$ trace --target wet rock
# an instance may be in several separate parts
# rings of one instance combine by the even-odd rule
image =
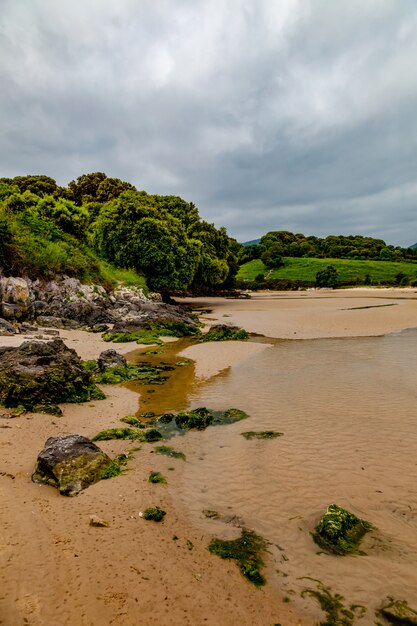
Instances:
[[[110,458],[97,446],[85,437],[75,434],[48,438],[43,449],[38,456],[36,466],[32,475],[32,481],[36,483],[43,483],[58,488],[62,495],[73,496],[89,486],[101,480],[103,473],[111,462]]]
[[[118,366],[122,367],[126,367],[127,363],[125,357],[117,352],[113,349],[109,349],[102,352],[100,354],[97,361],[100,371],[103,371],[108,368]]]
[[[16,330],[14,326],[9,322],[6,320],[2,318],[0,318],[0,336],[12,336],[16,334]]]
[[[80,359],[74,350],[68,348],[60,338],[45,343],[34,341],[26,341],[19,348],[4,347],[0,348],[0,401],[7,407],[13,407],[21,405],[28,410],[42,410],[42,406],[47,407],[62,402],[82,402],[94,399],[100,399],[105,396],[94,383],[90,372],[85,370]]]

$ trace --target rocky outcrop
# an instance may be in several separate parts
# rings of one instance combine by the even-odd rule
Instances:
[[[113,349],[109,349],[101,352],[98,358],[97,363],[100,371],[103,371],[108,368],[117,366],[120,367],[126,367],[127,361],[125,357],[117,352]]]
[[[48,438],[43,449],[38,456],[36,466],[32,475],[32,482],[43,483],[58,488],[61,494],[69,496],[74,496],[87,487],[99,481],[112,460],[103,451],[86,437],[75,434],[66,436],[52,437]]]
[[[6,407],[15,407],[20,405],[31,411],[56,412],[56,403],[67,402],[81,402],[103,398],[103,393],[94,383],[90,373],[85,370],[80,359],[74,350],[67,347],[61,339],[55,339],[49,342],[29,341],[25,342],[18,348],[0,347],[0,400]]]
[[[149,322],[158,323],[183,321],[187,323],[195,324],[185,307],[163,304],[155,293],[151,298],[145,296],[142,289],[134,287],[122,287],[108,294],[101,285],[84,285],[77,279],[66,277],[52,281],[44,282],[21,278],[8,277],[0,279],[0,316],[12,322],[35,322],[39,325],[57,328],[72,328],[85,327],[95,330],[106,324],[131,324],[138,328],[145,328],[149,326]]]

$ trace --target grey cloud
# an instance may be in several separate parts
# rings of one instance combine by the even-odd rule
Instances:
[[[247,0],[144,1],[74,0],[70,3],[41,0],[25,3],[3,0],[0,24],[0,113],[3,124],[0,129],[1,175],[47,173],[63,184],[84,172],[100,170],[127,180],[150,192],[178,194],[197,203],[204,218],[226,227],[239,240],[252,239],[271,229],[287,229],[310,234],[357,233],[381,236],[391,243],[407,245],[417,240],[416,194],[417,109],[417,7],[414,0],[342,0],[338,3],[327,0]]]

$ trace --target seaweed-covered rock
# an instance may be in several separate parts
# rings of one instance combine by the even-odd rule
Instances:
[[[104,371],[106,368],[117,366],[121,367],[125,367],[127,363],[126,358],[122,355],[117,352],[113,349],[109,349],[102,352],[100,354],[97,361],[100,371]]]
[[[18,348],[4,347],[0,348],[0,401],[8,407],[23,406],[28,410],[63,402],[82,402],[94,399],[101,399],[105,396],[93,381],[90,373],[83,368],[82,363],[75,351],[67,347],[61,339],[55,339],[48,342],[26,341]]]
[[[313,532],[313,539],[320,547],[335,554],[342,555],[352,553],[357,551],[362,537],[373,527],[370,523],[358,517],[335,504],[330,504]]]
[[[48,438],[43,449],[38,456],[36,466],[32,475],[33,482],[47,484],[58,488],[61,494],[69,496],[74,496],[87,487],[101,480],[106,469],[111,463],[111,459],[97,446],[85,437],[76,434],[64,436]]]
[[[389,603],[385,606],[381,608],[378,612],[381,615],[391,624],[406,626],[417,626],[417,611],[411,608],[406,601],[395,600],[389,597]]]
[[[222,324],[213,325],[208,332],[202,335],[199,341],[202,342],[220,341],[237,340],[247,340],[249,336],[248,332],[245,330],[235,326],[230,326]]]

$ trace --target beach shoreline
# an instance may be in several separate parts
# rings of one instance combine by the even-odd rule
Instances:
[[[223,561],[207,552],[210,534],[193,525],[178,497],[182,489],[183,461],[156,455],[151,445],[143,445],[129,463],[129,472],[115,479],[99,482],[74,499],[61,497],[54,488],[32,484],[30,477],[38,453],[49,435],[77,433],[91,437],[103,428],[120,426],[120,417],[140,410],[140,396],[123,387],[106,387],[107,400],[79,405],[63,405],[63,417],[29,414],[1,420],[0,440],[2,459],[0,464],[1,524],[4,529],[0,551],[2,595],[0,602],[0,622],[1,626],[35,625],[76,624],[95,626],[106,624],[129,626],[138,623],[231,625],[237,624],[267,626],[278,623],[287,626],[312,626],[318,616],[305,614],[293,608],[269,585],[258,591],[241,576],[234,562]],[[249,300],[214,298],[180,299],[183,303],[212,312],[202,314],[203,322],[232,324],[275,339],[303,339],[368,336],[399,332],[417,326],[417,294],[414,289],[356,290],[257,293]],[[268,347],[268,343],[258,343],[254,342],[230,342],[194,345],[183,351],[180,356],[194,360],[197,380],[205,381],[256,356]],[[108,344],[92,333],[65,330],[60,333],[65,342],[83,358],[96,358],[102,350],[111,348],[126,354],[139,347],[135,344]],[[145,507],[160,505],[168,513],[162,524],[147,523],[138,515]],[[112,456],[135,447],[125,441],[101,442],[101,447]],[[168,487],[147,483],[150,470],[161,471],[169,480]],[[193,455],[193,438],[177,438],[169,444]],[[89,526],[89,517],[94,513],[110,522],[110,528],[98,529]],[[17,345],[31,337],[0,337],[0,345]]]

